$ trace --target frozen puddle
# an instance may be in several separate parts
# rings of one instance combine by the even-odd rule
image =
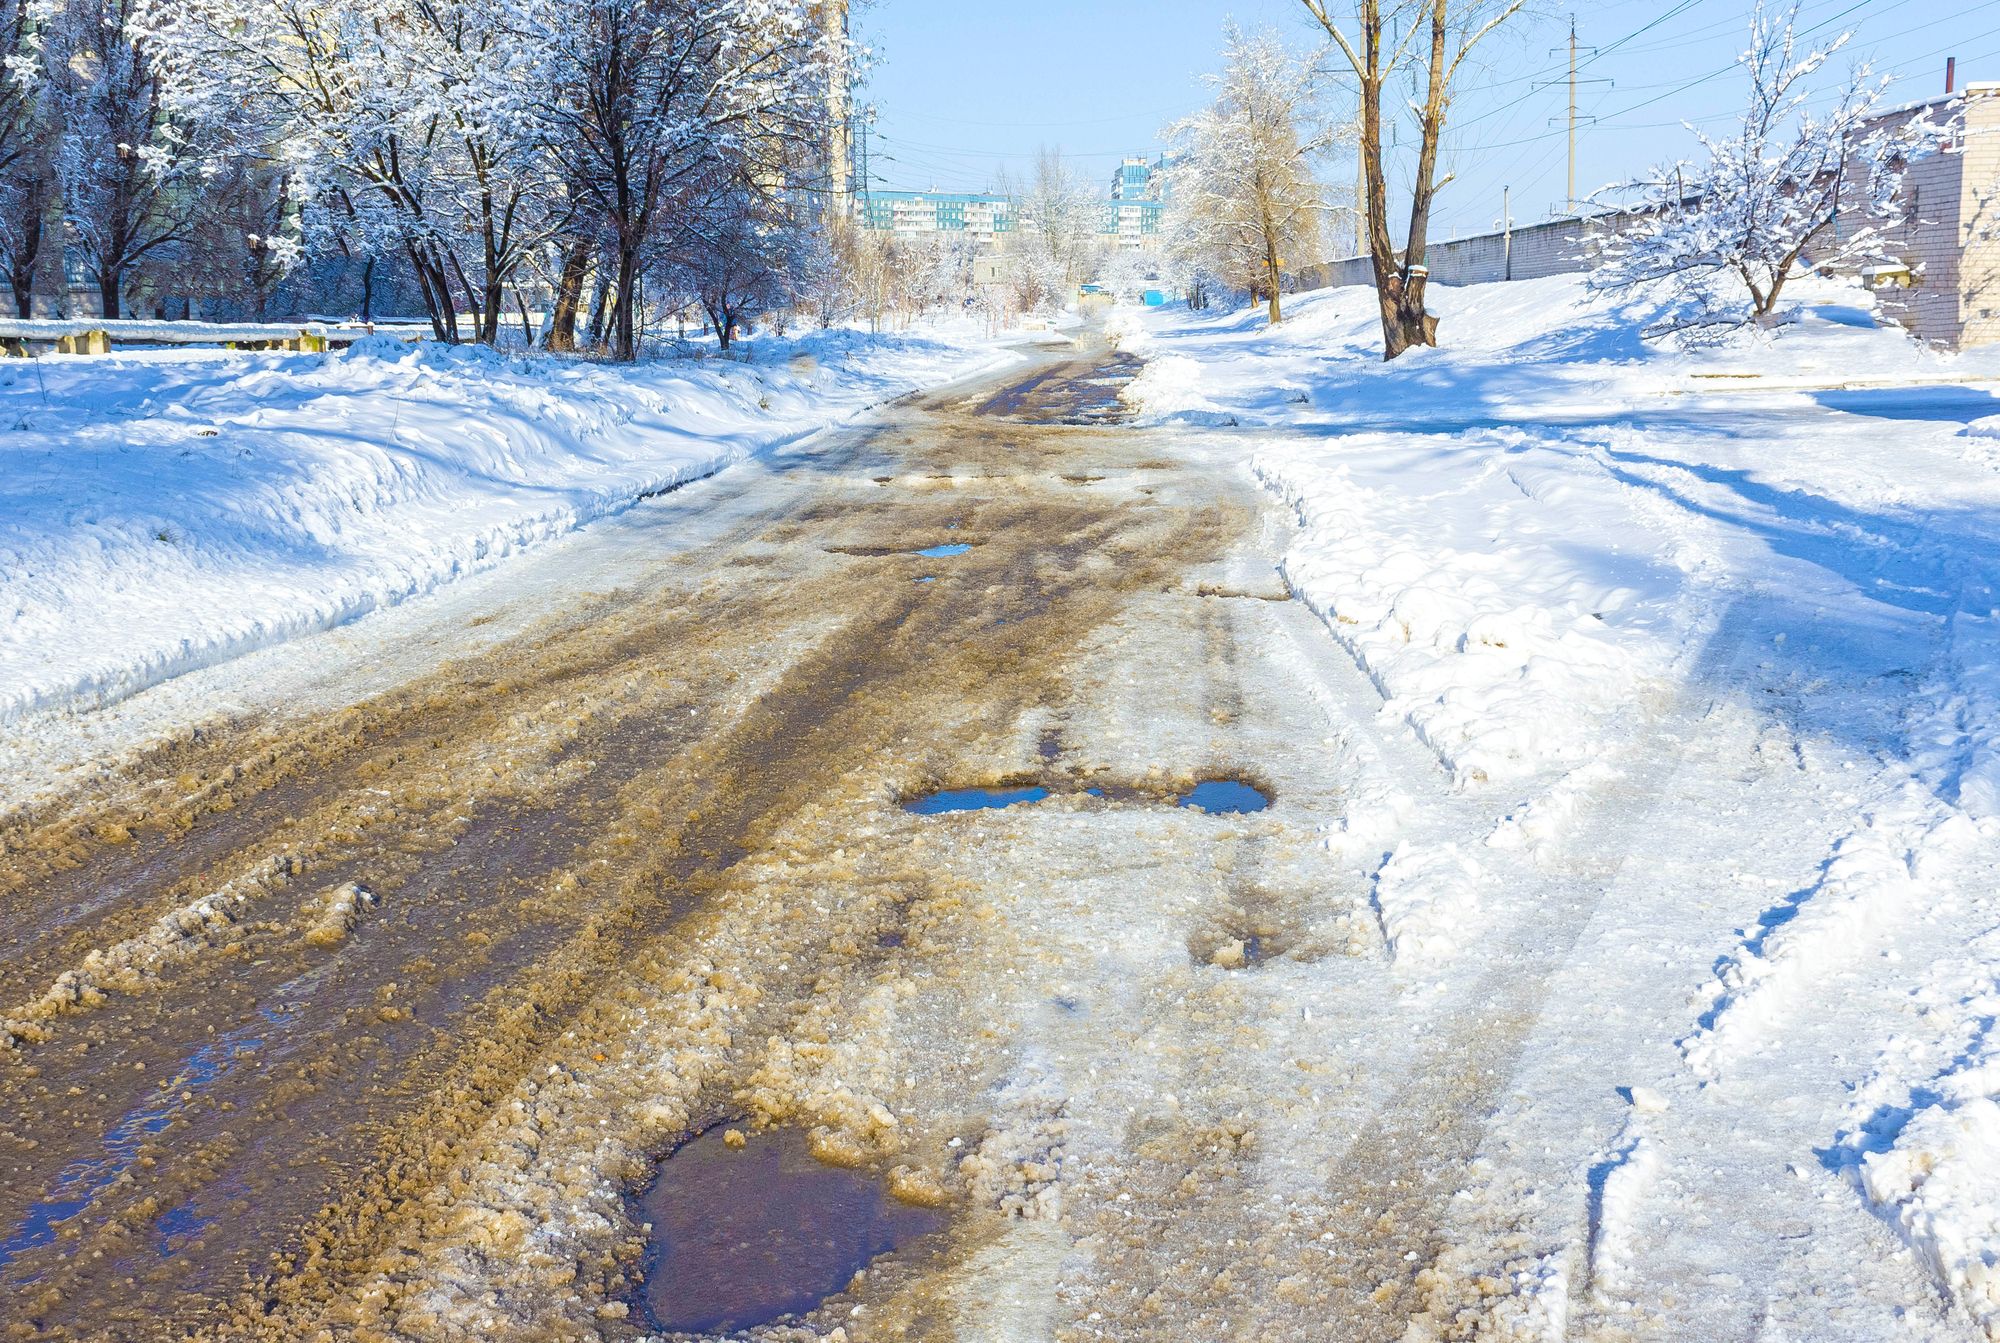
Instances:
[[[1039,802],[1050,796],[1050,789],[1038,786],[1024,786],[1013,788],[970,788],[941,790],[927,794],[904,803],[904,809],[921,815],[932,815],[951,812],[1006,808],[1019,804]]]
[[[830,1167],[811,1158],[802,1132],[785,1130],[754,1137],[732,1149],[719,1126],[683,1145],[660,1165],[657,1179],[639,1200],[638,1220],[651,1225],[642,1291],[652,1327],[671,1333],[738,1332],[808,1311],[843,1288],[876,1258],[946,1226],[946,1213],[893,1201],[876,1173]]]
[[[956,556],[968,552],[971,548],[970,543],[946,543],[918,550],[912,553],[927,558],[940,558]]]
[[[1262,811],[1270,805],[1270,798],[1256,787],[1239,780],[1206,780],[1196,784],[1192,790],[1178,799],[1177,806],[1194,808],[1210,814],[1238,814]]]

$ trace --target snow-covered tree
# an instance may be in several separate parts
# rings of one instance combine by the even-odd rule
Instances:
[[[1174,218],[1170,234],[1176,251],[1236,287],[1266,296],[1270,322],[1281,321],[1280,291],[1285,268],[1319,261],[1330,192],[1315,177],[1314,159],[1332,140],[1332,130],[1321,119],[1318,61],[1293,54],[1274,31],[1246,34],[1232,24],[1225,29],[1224,70],[1207,80],[1215,95],[1210,106],[1168,128]]]
[[[828,67],[839,55],[810,0],[543,0],[534,30],[550,72],[552,144],[562,176],[599,220],[610,255],[610,346],[615,357],[632,358],[638,349],[641,276],[682,243],[698,250],[698,238],[674,239],[671,225],[726,189],[766,197],[784,193],[798,146],[822,142]]]
[[[54,176],[70,248],[99,286],[103,316],[118,317],[123,310],[127,281],[140,265],[169,263],[207,207],[207,190],[225,142],[224,107],[173,101],[149,36],[135,20],[140,0],[62,0],[47,7],[42,31],[49,104],[55,120]]]
[[[1090,279],[1103,254],[1105,205],[1086,180],[1066,163],[1059,149],[1043,149],[1038,155],[1028,187],[1017,194],[1003,186],[1004,193],[1015,196],[1017,222],[1006,249],[1007,282],[1017,312],[1054,311],[1074,296],[1078,285]]]
[[[0,261],[19,317],[31,316],[34,285],[48,234],[53,185],[54,122],[42,35],[50,10],[49,0],[0,0]]]
[[[366,251],[399,251],[408,258],[440,339],[457,339],[459,312],[471,313],[480,338],[491,341],[498,328],[504,287],[567,209],[562,193],[546,180],[544,111],[548,94],[518,0],[271,0],[247,7],[234,0],[136,0],[139,25],[157,45],[178,108],[227,108],[256,127],[256,152],[281,154],[301,178],[294,190],[325,193],[316,204],[331,216],[319,226]]]
[[[1802,267],[1843,269],[1892,259],[1893,231],[1907,220],[1909,206],[1901,185],[1910,158],[1938,148],[1946,131],[1924,111],[1883,116],[1879,107],[1888,81],[1875,78],[1865,63],[1852,69],[1826,102],[1814,79],[1849,36],[1800,54],[1795,37],[1796,5],[1774,16],[1760,4],[1753,13],[1749,47],[1739,59],[1750,81],[1750,98],[1736,131],[1714,138],[1695,130],[1704,157],[1660,166],[1627,188],[1638,219],[1606,246],[1607,264],[1596,273],[1596,284],[1613,287],[1669,280],[1687,302],[1675,325],[1731,323],[1772,314],[1788,279]],[[1716,281],[1747,296],[1747,306],[1718,304]]]

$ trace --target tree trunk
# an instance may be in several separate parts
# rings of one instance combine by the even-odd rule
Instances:
[[[503,283],[489,273],[484,285],[482,321],[479,339],[481,343],[492,346],[497,344],[504,302]]]
[[[17,316],[23,319],[32,318],[34,282],[40,252],[43,229],[41,219],[37,216],[25,220],[19,246],[13,256],[9,279],[17,310]]]
[[[108,267],[100,272],[99,283],[101,310],[100,315],[107,320],[117,320],[121,313],[119,274],[116,268]]]
[[[458,344],[457,310],[451,295],[450,279],[434,256],[411,242],[406,249],[419,283],[436,339],[449,344]]]
[[[638,284],[639,257],[637,245],[621,243],[619,251],[612,347],[612,357],[621,362],[631,362],[637,359],[638,334],[635,320],[636,296]]]
[[[1270,290],[1268,304],[1268,321],[1273,326],[1280,324],[1282,319],[1280,300],[1280,260],[1277,255],[1276,240],[1271,229],[1267,226],[1265,233],[1267,272]]]
[[[603,349],[611,305],[610,294],[613,281],[613,266],[600,263],[594,290],[586,336],[588,346],[593,349]]]
[[[589,243],[579,241],[571,245],[566,254],[556,289],[553,320],[545,347],[551,351],[570,352],[576,349],[576,326],[584,283],[588,273],[591,249]]]
[[[373,273],[377,260],[371,255],[364,264],[362,288],[362,302],[360,318],[364,324],[372,324]]]
[[[1415,345],[1436,345],[1437,319],[1425,311],[1423,294],[1425,275],[1419,270],[1406,285],[1401,274],[1391,274],[1386,283],[1377,288],[1384,339],[1384,360],[1392,360]]]

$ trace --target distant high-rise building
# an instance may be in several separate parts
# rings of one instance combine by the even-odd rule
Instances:
[[[1120,202],[1141,201],[1165,201],[1168,196],[1167,160],[1162,156],[1150,161],[1142,157],[1127,157],[1113,173],[1109,199]]]
[[[1162,156],[1152,160],[1141,157],[1126,157],[1114,172],[1102,235],[1107,243],[1125,249],[1137,250],[1153,244],[1162,230],[1166,202],[1170,194],[1166,158]]]

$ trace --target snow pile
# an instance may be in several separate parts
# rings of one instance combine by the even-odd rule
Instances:
[[[1639,595],[1569,559],[1555,523],[1561,501],[1536,497],[1529,460],[1506,472],[1492,468],[1497,449],[1526,443],[1520,435],[1503,432],[1409,453],[1394,439],[1366,434],[1331,445],[1272,444],[1253,457],[1252,470],[1294,508],[1303,531],[1281,567],[1287,581],[1383,692],[1386,710],[1401,716],[1462,783],[1517,778],[1551,765],[1580,763],[1594,750],[1603,718],[1631,700],[1640,680],[1672,654],[1673,646],[1608,622]],[[1397,486],[1398,476],[1418,466],[1426,470],[1420,490]],[[1491,544],[1496,535],[1514,538],[1505,548]]]
[[[1375,876],[1373,899],[1385,942],[1394,961],[1423,960],[1451,954],[1476,933],[1473,922],[1476,917],[1483,874],[1479,865],[1454,842],[1433,847],[1405,843],[1397,845]]]
[[[1863,1163],[1862,1185],[1869,1199],[1884,1210],[1991,1339],[2000,1339],[2000,1105],[1991,1095],[1928,1106],[1906,1126],[1889,1152],[1869,1156]],[[1985,1065],[1990,1074],[1997,1067],[1990,1059]]]
[[[1851,1173],[1868,1204],[1893,1225],[1991,1339],[2000,1339],[2000,1040],[1994,1023],[2000,1022],[2000,933],[1989,932],[1972,943],[1972,955],[1938,976],[1913,996],[1928,1028],[1922,1037],[1891,1039],[1876,1075],[1859,1090],[1853,1109],[1854,1122],[1839,1146],[1852,1160]]]
[[[1932,688],[1934,706],[1917,726],[1919,768],[1936,781],[1942,794],[1975,819],[2000,817],[2000,610],[1981,615],[1960,609],[1950,620],[1945,673]]]
[[[1977,840],[1971,824],[1961,815],[1943,816],[1923,791],[1912,786],[1839,842],[1814,887],[1797,895],[1788,908],[1769,914],[1718,969],[1703,1027],[1681,1044],[1690,1067],[1704,1079],[1716,1079],[1726,1064],[1764,1042],[1805,991],[1886,938],[1897,920],[1927,893],[1947,888],[1954,872],[1951,860]]]
[[[674,360],[619,367],[369,338],[336,355],[257,355],[180,351],[18,362],[0,371],[0,661],[0,724],[43,706],[102,706],[170,676],[405,600],[609,513],[911,390],[990,367],[1011,358],[983,339],[875,337],[839,331],[751,348],[751,360]]]
[[[1148,360],[1138,375],[1120,391],[1120,398],[1143,418],[1193,424],[1234,425],[1240,422],[1233,413],[1210,401],[1198,390],[1201,380],[1201,366],[1189,356],[1169,353]]]
[[[1628,1121],[1616,1147],[1594,1170],[1590,1182],[1593,1192],[1588,1259],[1592,1289],[1603,1300],[1629,1288],[1628,1276],[1636,1248],[1634,1244],[1643,1203],[1657,1179],[1661,1163],[1658,1145],[1644,1130],[1637,1111]]]

